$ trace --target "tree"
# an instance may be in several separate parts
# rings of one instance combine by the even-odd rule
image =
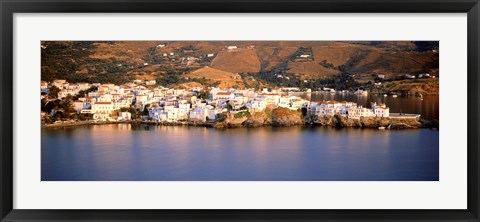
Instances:
[[[125,108],[120,108],[120,112],[127,112],[131,113],[131,117],[132,119],[136,119],[138,117],[138,113],[139,113],[135,108],[131,107],[128,108],[124,107]]]
[[[204,100],[209,98],[210,96],[210,94],[208,90],[202,90],[202,91],[198,93],[198,97]]]
[[[301,109],[302,116],[305,117],[307,116],[307,108],[303,107]]]
[[[145,106],[142,114],[145,115],[149,115],[149,110],[150,104],[149,104],[145,105]]]
[[[53,117],[58,120],[63,119],[61,118],[65,118],[65,116],[63,112],[61,111],[57,111],[54,115]]]
[[[232,110],[233,107],[232,106],[228,100],[227,103],[227,108],[226,106],[227,110],[228,111]]]
[[[74,97],[70,94],[66,96],[65,99],[67,101],[71,101],[69,102],[73,101]]]
[[[251,117],[251,114],[247,111],[241,111],[243,112],[239,112],[235,114],[234,115],[235,119],[236,118]]]
[[[51,86],[49,89],[49,94],[47,95],[51,98],[57,98],[58,96],[58,92],[59,94],[60,90],[59,88],[55,86]]]
[[[345,65],[341,65],[337,67],[338,70],[342,72],[346,72],[347,71],[347,67]]]
[[[78,95],[79,97],[83,97],[87,95],[89,92],[93,92],[98,90],[98,87],[94,86],[93,86],[88,89],[79,91]]]
[[[75,109],[73,109],[73,104],[72,100],[70,100],[66,99],[62,101],[61,106],[65,111],[65,114],[66,116],[70,114],[70,113],[74,113],[75,111]]]
[[[56,104],[55,101],[49,101],[45,99],[44,98],[41,102],[41,111],[43,111],[47,113],[50,113],[52,109],[56,106],[57,106],[58,102]]]

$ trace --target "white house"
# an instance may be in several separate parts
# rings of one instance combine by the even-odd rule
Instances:
[[[421,73],[423,74],[419,74],[418,77],[419,78],[430,78],[430,74],[426,73]]]
[[[280,97],[278,104],[278,106],[287,108],[290,107],[290,99],[291,101],[290,97]]]
[[[90,88],[92,86],[88,83],[77,83],[76,86],[77,89],[80,90],[86,90]]]
[[[208,109],[209,109],[205,103],[199,103],[201,104],[197,104],[197,105],[194,109],[189,112],[189,119],[193,121],[206,121],[206,117],[208,116]],[[209,107],[211,107],[210,105]]]
[[[155,85],[156,84],[156,80],[147,80],[149,81],[145,81],[146,85]]]
[[[175,106],[167,106],[164,108],[167,115],[167,121],[172,122],[176,121],[180,119],[181,119],[179,115],[179,109],[174,107]]]
[[[78,100],[74,101],[73,104],[74,110],[78,113],[80,113],[83,108],[84,110],[86,103],[86,102]]]
[[[129,112],[119,112],[118,115],[118,119],[116,120],[121,121],[127,121],[131,120],[131,113]]]
[[[41,81],[41,86],[40,86],[42,94],[43,93],[48,93],[49,91],[48,87],[48,83],[44,81]]]
[[[348,118],[354,118],[367,117],[371,117],[375,116],[375,115],[372,109],[368,109],[364,107],[360,106],[359,107],[351,108],[348,111]]]
[[[93,115],[93,119],[95,120],[107,121],[112,121],[111,116],[114,110],[113,103],[111,102],[97,102],[93,104],[92,103],[91,113],[95,114]]]
[[[132,103],[131,100],[123,99],[119,100],[118,100],[113,103],[114,109],[126,108],[130,107],[131,103]]]
[[[247,107],[249,112],[252,113],[263,111],[266,107],[266,102],[263,100],[250,100],[244,105]]]
[[[405,77],[406,78],[411,79],[415,79],[415,75],[406,74]]]
[[[213,107],[209,109],[208,110],[207,117],[209,120],[213,120],[216,119],[217,114],[221,112],[217,109],[213,109]]]
[[[97,114],[97,113],[110,114],[114,111],[114,107],[112,102],[97,102],[93,104],[92,105],[92,113]]]
[[[260,94],[259,93],[258,98],[263,98],[265,101],[267,105],[278,105],[279,101],[281,97],[281,95],[277,94]]]
[[[165,121],[166,119],[166,113],[163,108],[164,107],[157,106],[155,107],[151,107],[149,110],[149,116],[156,121]]]
[[[327,102],[315,103],[311,103],[306,105],[307,109],[311,114],[313,113],[318,116],[329,115],[333,115],[337,114],[344,115],[349,114],[350,110],[357,107],[356,103],[344,101],[340,102],[334,101],[325,101]]]
[[[377,104],[378,103],[373,103],[371,107],[374,114],[374,116],[379,117],[389,117],[389,108],[385,106],[387,105],[381,103]]]
[[[88,94],[88,97],[98,97],[99,96],[99,92],[97,91],[93,92],[89,92]]]
[[[58,88],[63,88],[63,85],[67,83],[66,80],[54,80],[52,83],[52,85],[56,86]]]
[[[217,114],[221,112],[217,109],[213,108],[213,106],[203,104],[200,104],[194,109],[189,112],[189,120],[194,121],[201,121],[205,122],[207,119],[208,118],[209,120],[213,120],[215,119]]]
[[[104,95],[100,95],[97,99],[97,102],[112,102],[113,98],[113,95],[109,94],[102,94]]]
[[[72,90],[63,90],[59,91],[57,95],[59,99],[61,99],[67,97],[69,95],[70,95],[74,96],[75,94],[76,93]]]
[[[228,99],[233,99],[235,98],[235,94],[231,92],[219,91],[221,92],[218,92],[213,95],[213,99],[216,100],[221,99],[230,100]]]

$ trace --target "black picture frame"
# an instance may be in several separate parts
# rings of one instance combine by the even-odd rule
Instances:
[[[311,221],[315,220],[332,221],[381,221],[385,220],[398,221],[480,221],[479,210],[479,161],[480,157],[478,152],[479,138],[478,132],[479,90],[479,22],[480,6],[478,0],[339,0],[304,0],[300,1],[290,0],[145,0],[86,0],[82,1],[52,0],[0,0],[1,20],[1,37],[0,46],[2,53],[0,64],[1,99],[0,140],[1,148],[0,157],[1,161],[0,168],[0,221],[146,221]],[[84,13],[171,13],[176,12],[187,13],[274,13],[278,12],[287,13],[404,13],[468,13],[468,144],[468,209],[464,210],[21,210],[13,209],[13,137],[13,102],[13,13]]]

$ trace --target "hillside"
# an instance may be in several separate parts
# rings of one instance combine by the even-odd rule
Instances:
[[[211,66],[217,69],[223,70],[236,73],[252,73],[259,72],[261,67],[260,60],[256,53],[255,49],[240,49],[236,50],[228,50],[222,51],[212,60]]]
[[[418,94],[427,95],[431,94],[434,95],[438,95],[439,93],[439,80],[437,79],[415,79],[413,80],[407,80],[385,83],[383,89],[386,92],[393,92],[407,94]]]
[[[233,73],[220,70],[213,68],[208,67],[204,67],[185,75],[185,77],[187,77],[191,79],[207,79],[208,83],[212,84],[219,83],[215,86],[222,88],[233,88],[231,87],[245,88],[245,86],[240,76]]]
[[[382,75],[386,78],[398,78],[408,74],[429,73],[439,77],[439,61],[438,42],[376,42],[368,41],[346,42],[322,41],[208,41],[204,42],[188,41],[101,41],[97,42],[45,41],[42,45],[42,80],[65,79],[71,82],[109,82],[121,84],[135,79],[150,80],[155,79],[161,85],[181,85],[191,81],[206,85],[213,85],[231,87],[294,86],[315,88],[327,84],[337,84],[336,78],[341,74],[348,74],[361,84],[375,81],[375,76]],[[233,78],[238,73],[241,77]]]

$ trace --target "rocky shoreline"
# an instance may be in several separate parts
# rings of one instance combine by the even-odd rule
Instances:
[[[299,125],[326,126],[340,128],[350,127],[355,128],[374,128],[397,129],[437,128],[439,128],[438,121],[429,121],[417,118],[399,118],[377,117],[371,117],[349,118],[341,115],[325,116],[320,117],[312,116],[303,117],[301,112],[287,109],[285,108],[276,108],[270,112],[264,112],[256,113],[249,118],[245,117],[240,118],[228,117],[223,120],[223,121],[207,123],[208,126],[216,128],[252,127],[271,126],[288,126]]]
[[[224,128],[252,127],[273,126],[278,127],[299,125],[320,126],[326,126],[340,128],[350,127],[353,128],[365,128],[398,129],[439,128],[439,121],[429,121],[417,118],[399,118],[377,117],[371,117],[349,118],[345,116],[339,115],[317,117],[315,116],[305,116],[299,111],[278,107],[280,108],[269,108],[264,111],[255,113],[248,116],[235,117],[233,114],[226,114],[215,120],[207,120],[206,122],[194,121],[172,122],[135,121],[105,122],[81,122],[58,124],[42,125],[42,128],[64,127],[84,125],[122,124],[120,123],[156,125],[179,126],[191,126],[210,127],[219,129]]]
[[[433,128],[433,125],[429,126],[421,121],[413,118],[409,119],[397,119],[385,117],[361,117],[357,119],[348,118],[343,116],[337,115],[333,116],[324,116],[316,119],[312,124],[324,126],[329,126],[341,128],[345,127],[366,128],[380,128],[384,127],[386,129],[411,129],[422,128],[426,127]]]

